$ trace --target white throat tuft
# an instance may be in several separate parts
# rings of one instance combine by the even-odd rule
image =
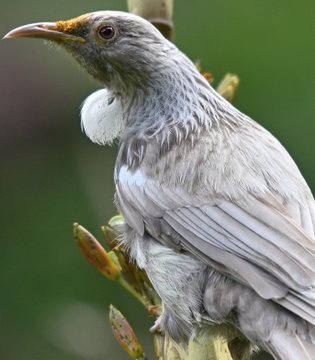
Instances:
[[[101,145],[110,144],[116,139],[120,137],[123,127],[123,113],[121,101],[114,97],[108,89],[102,89],[93,93],[86,99],[82,105],[81,114],[81,123],[82,129],[93,142]]]

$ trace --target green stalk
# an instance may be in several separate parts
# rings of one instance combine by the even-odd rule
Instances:
[[[124,288],[132,295],[148,310],[148,305],[147,301],[133,288],[122,276],[117,279],[117,283],[121,285]]]

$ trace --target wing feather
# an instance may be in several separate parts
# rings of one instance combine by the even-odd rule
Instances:
[[[306,231],[306,233],[312,236],[314,235],[314,231],[312,215],[310,207],[310,202],[309,202],[303,206],[302,207],[300,203],[301,222],[300,224],[302,228]]]
[[[261,199],[249,193],[246,198],[233,201],[213,196],[211,200],[193,195],[180,188],[172,188],[145,177],[139,170],[132,172],[123,167],[118,176],[117,187],[118,198],[124,198],[119,203],[128,223],[140,232],[147,231],[159,241],[168,244],[173,241],[175,246],[183,248],[218,270],[253,289],[264,298],[273,300],[315,325],[315,242],[314,237],[315,209],[314,200],[307,202],[305,206],[293,203],[282,204],[271,194]]]
[[[287,293],[288,288],[281,284],[278,280],[259,268],[247,262],[233,254],[213,245],[206,241],[202,241],[200,237],[193,232],[189,230],[179,222],[170,216],[166,215],[165,219],[172,227],[177,229],[178,233],[183,237],[188,235],[190,239],[190,242],[184,242],[183,247],[218,270],[232,277],[242,283],[252,288],[257,288],[257,292],[264,298],[269,298],[273,297],[278,298],[282,297]],[[210,258],[208,254],[211,254]]]
[[[314,309],[314,303],[310,304],[306,301],[305,301],[295,294],[289,293],[284,297],[276,299],[275,301],[282,306],[304,319],[310,323],[315,326]]]

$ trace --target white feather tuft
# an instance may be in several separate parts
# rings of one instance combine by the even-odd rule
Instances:
[[[123,126],[123,112],[121,102],[111,94],[109,90],[105,89],[101,89],[93,93],[86,99],[82,105],[81,114],[81,123],[82,129],[85,133],[93,142],[101,145],[110,144],[117,138],[119,138],[121,134]]]

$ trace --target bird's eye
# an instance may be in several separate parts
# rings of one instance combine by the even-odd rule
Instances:
[[[100,37],[101,37],[106,40],[109,40],[113,38],[115,34],[115,30],[112,26],[106,25],[108,26],[104,26],[99,29],[99,33]]]

